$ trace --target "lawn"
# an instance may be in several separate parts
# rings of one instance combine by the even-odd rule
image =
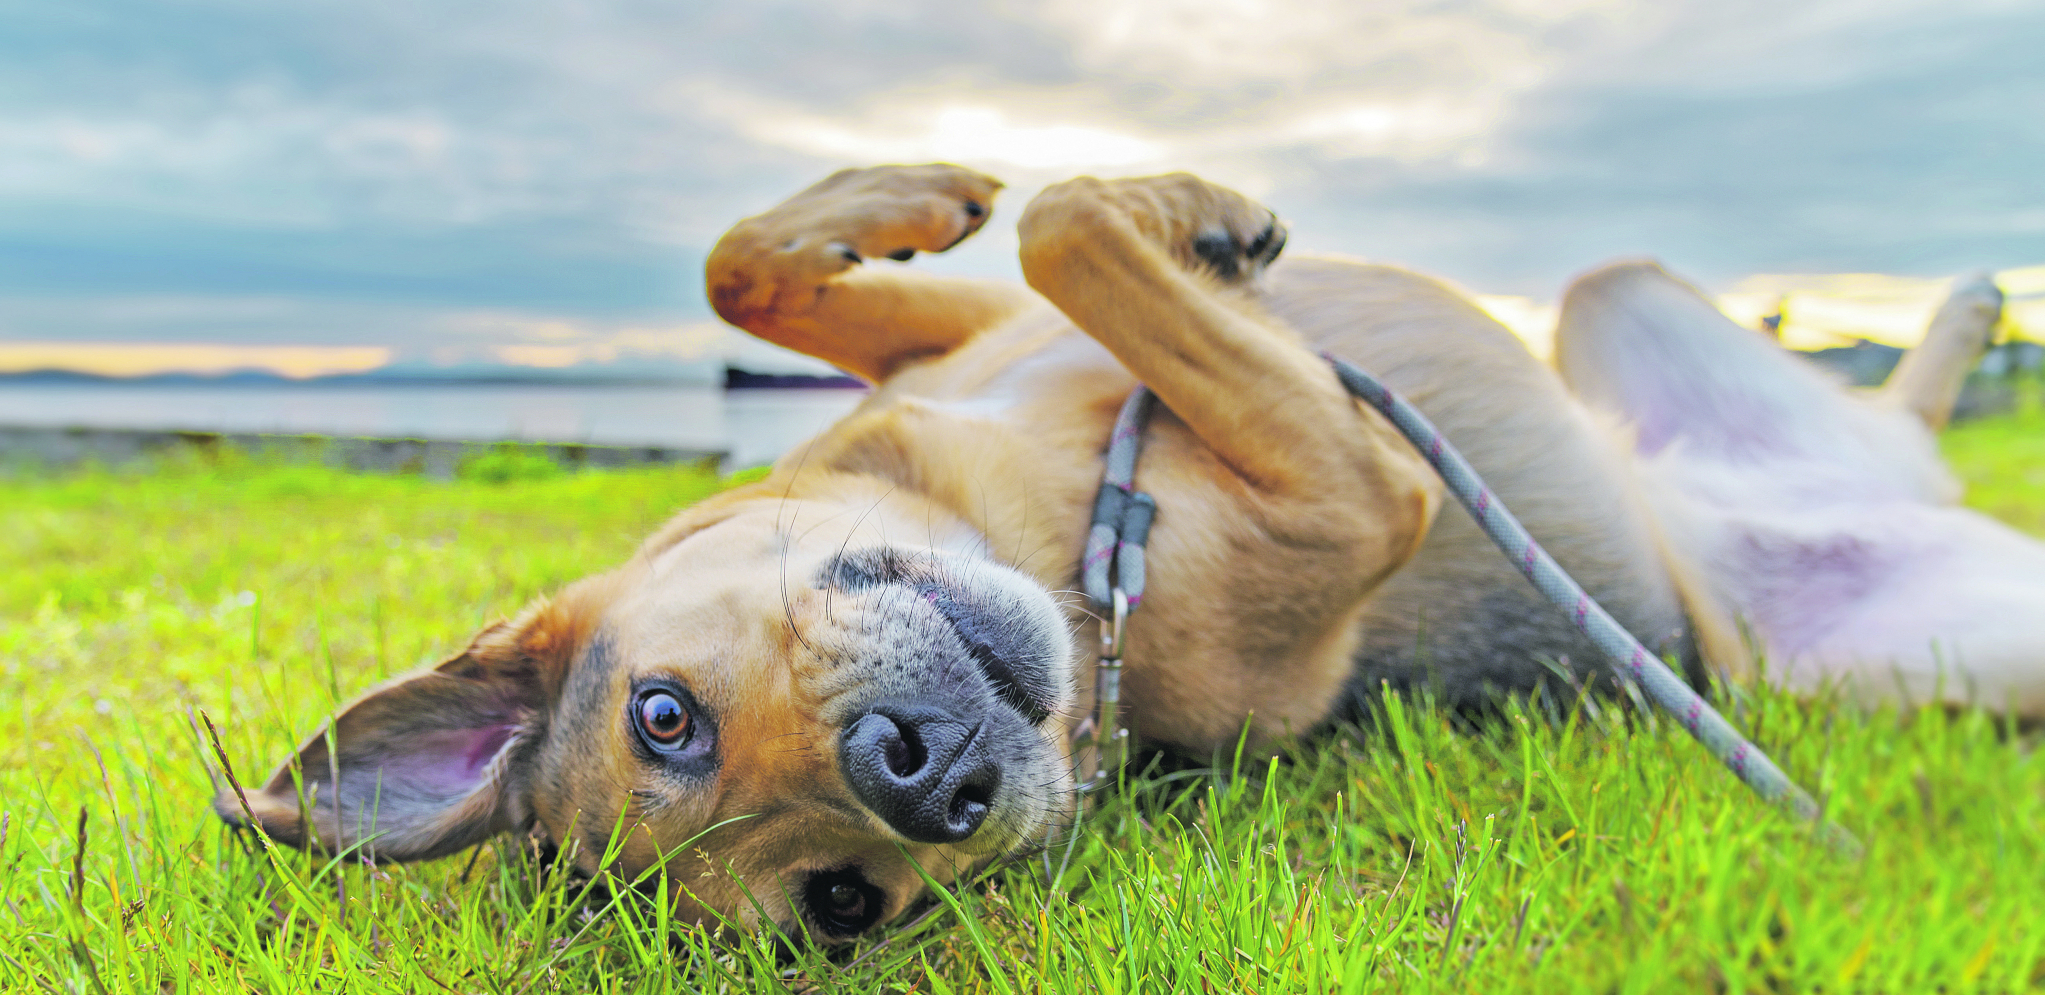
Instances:
[[[572,474],[508,456],[453,482],[342,473],[231,456],[125,471],[0,478],[0,987],[13,992],[533,992],[1596,991],[2015,991],[2045,988],[2045,771],[2037,736],[1978,711],[1865,711],[1747,688],[1724,689],[1734,718],[1867,845],[1864,859],[1846,860],[1755,799],[1672,725],[1592,699],[1460,730],[1420,701],[1396,706],[1371,733],[1326,738],[1273,763],[1238,762],[1136,778],[1048,852],[1007,865],[850,951],[780,955],[767,940],[721,941],[663,918],[658,900],[586,889],[498,845],[415,866],[341,866],[230,834],[211,816],[206,716],[243,781],[259,777],[342,699],[381,677],[445,657],[481,625],[582,574],[614,563],[666,515],[723,485],[702,469],[658,468]],[[1944,440],[1978,507],[2045,533],[2045,414],[2038,409],[1953,430]]]

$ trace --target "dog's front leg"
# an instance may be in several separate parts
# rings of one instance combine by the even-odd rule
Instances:
[[[882,256],[905,261],[919,251],[942,253],[977,231],[987,219],[1000,182],[961,166],[935,164],[842,170],[760,215],[742,220],[723,236],[706,261],[706,288],[714,309],[726,320],[762,338],[827,361],[877,383],[905,365],[941,355],[1036,300],[1026,289],[997,281],[941,277],[906,270],[862,267],[864,260]]]
[[[1246,285],[1278,252],[1284,235],[1269,211],[1232,192],[1182,175],[1122,181],[1078,180],[1048,189],[1027,208],[1020,224],[1022,265],[1028,282],[1152,389],[1169,410],[1153,421],[1153,456],[1139,469],[1137,483],[1160,501],[1142,620],[1129,631],[1122,695],[1138,734],[1199,752],[1236,742],[1248,717],[1253,742],[1304,731],[1323,721],[1350,673],[1360,614],[1370,595],[1415,554],[1440,503],[1440,482],[1393,426],[1346,394],[1331,369],[1293,330],[1265,314]]]
[[[1240,195],[1185,174],[1115,181],[1082,178],[1048,188],[1029,205],[1020,224],[1022,266],[1029,284],[1112,352],[1245,481],[1266,494],[1318,506],[1331,499],[1348,507],[1350,517],[1372,516],[1386,573],[1410,555],[1438,502],[1439,484],[1392,426],[1348,396],[1328,366],[1293,331],[1265,315],[1242,287],[1279,253],[1285,233],[1271,212]]]

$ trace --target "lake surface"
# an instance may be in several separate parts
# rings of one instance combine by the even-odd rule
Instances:
[[[839,389],[726,390],[703,386],[622,386],[502,384],[434,385],[350,384],[346,385],[66,384],[0,383],[0,426],[115,430],[298,434],[491,441],[506,440],[659,447],[727,453],[728,467],[763,464],[818,432],[857,405],[864,391]]]

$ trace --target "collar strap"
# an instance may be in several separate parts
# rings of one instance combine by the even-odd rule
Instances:
[[[1080,762],[1075,777],[1081,791],[1093,791],[1111,782],[1133,753],[1130,731],[1119,720],[1120,681],[1128,615],[1141,605],[1146,581],[1144,548],[1158,507],[1152,497],[1133,488],[1133,475],[1156,396],[1140,384],[1124,403],[1118,415],[1104,459],[1103,481],[1097,494],[1082,569],[1083,588],[1100,621],[1100,654],[1096,669],[1095,710],[1073,733],[1074,755]]]
[[[1145,583],[1144,550],[1157,507],[1152,497],[1133,488],[1133,476],[1150,415],[1155,405],[1155,394],[1139,385],[1124,403],[1117,418],[1105,456],[1104,478],[1096,497],[1088,541],[1082,565],[1082,579],[1086,595],[1097,613],[1107,617],[1114,609],[1114,594],[1118,589],[1127,598],[1129,611],[1141,605]]]

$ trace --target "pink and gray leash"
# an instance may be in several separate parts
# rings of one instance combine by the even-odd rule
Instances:
[[[1664,663],[1638,641],[1563,571],[1480,479],[1471,466],[1419,410],[1361,369],[1337,357],[1327,356],[1344,388],[1386,416],[1431,464],[1459,502],[1546,598],[1567,612],[1576,626],[1654,701],[1763,798],[1814,824],[1838,849],[1858,853],[1859,845],[1848,832],[1824,819],[1822,808]],[[1102,744],[1103,766],[1087,786],[1096,788],[1112,768],[1107,758],[1127,759],[1127,732],[1117,725],[1122,644],[1127,614],[1141,603],[1144,580],[1143,548],[1157,507],[1153,499],[1133,489],[1133,474],[1154,395],[1140,385],[1125,403],[1114,426],[1082,571],[1086,594],[1103,616],[1101,666],[1097,674],[1096,742]]]

